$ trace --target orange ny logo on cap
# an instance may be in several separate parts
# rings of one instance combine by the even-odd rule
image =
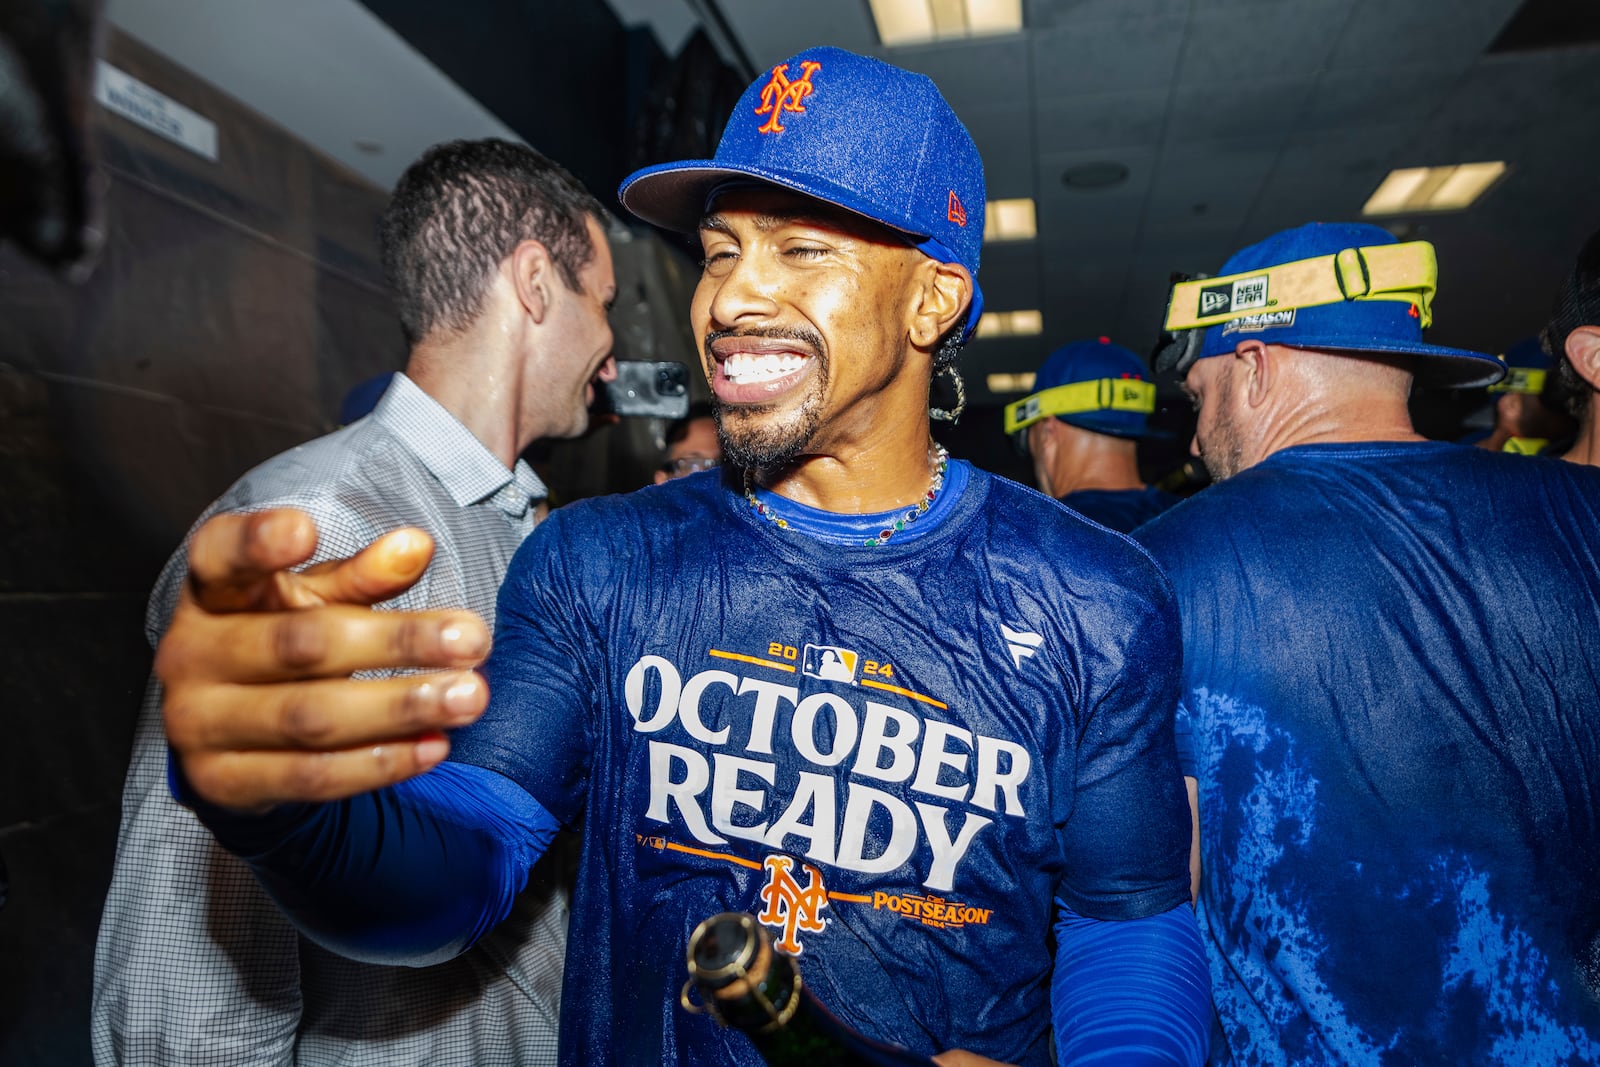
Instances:
[[[802,113],[806,110],[800,101],[813,92],[811,77],[822,65],[814,61],[802,61],[802,78],[791,82],[787,76],[788,63],[781,64],[772,69],[769,81],[761,90],[761,106],[754,111],[757,115],[771,113],[770,117],[757,131],[763,133],[783,132],[785,128],[779,121],[783,112]]]
[[[948,220],[955,223],[963,228],[967,222],[966,210],[957,196],[952,189],[949,193],[947,216]]]

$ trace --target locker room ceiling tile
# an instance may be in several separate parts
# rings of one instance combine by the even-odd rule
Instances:
[[[1129,14],[1105,19],[1073,20],[1051,28],[1029,31],[1033,49],[1034,91],[1041,100],[1082,93],[1104,93],[1166,86],[1171,82],[1185,34],[1186,22],[1182,16]]]
[[[1014,244],[984,246],[982,254],[980,273],[987,308],[999,311],[1041,308],[1040,275],[1037,246],[1032,242],[1021,242]]]
[[[1300,125],[1309,129],[1365,127],[1402,121],[1426,119],[1435,113],[1456,87],[1463,74],[1458,63],[1441,66],[1403,66],[1379,70],[1369,68],[1333,70],[1323,72],[1308,100]]]
[[[1039,100],[1035,117],[1037,151],[1041,153],[1072,152],[1089,149],[1155,145],[1161,138],[1165,127],[1169,90],[1164,87],[1111,93],[1083,94]]]
[[[1315,84],[1306,78],[1236,80],[1204,85],[1180,85],[1173,95],[1166,127],[1168,142],[1188,142],[1247,136],[1285,140],[1297,126]]]
[[[1418,66],[1455,63],[1465,66],[1486,48],[1515,11],[1521,0],[1407,0],[1398,4],[1392,0],[1361,0],[1346,24],[1328,61],[1330,69]]]
[[[989,107],[1012,105],[1024,111],[1028,105],[1029,86],[1028,77],[1029,52],[1026,35],[1015,35],[892,50],[884,56],[896,64],[931,77],[953,108],[960,114],[967,105]]]
[[[1190,19],[1178,75],[1179,86],[1230,80],[1246,88],[1266,79],[1304,78],[1322,67],[1349,15],[1349,4],[1340,0],[1286,4],[1236,6],[1218,9],[1201,6]]]
[[[1036,160],[1033,136],[1027,108],[1003,105],[996,107],[968,106],[959,109],[958,114],[971,133],[982,158],[989,199],[1036,196]]]

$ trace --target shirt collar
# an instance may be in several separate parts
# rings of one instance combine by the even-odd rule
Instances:
[[[529,501],[547,497],[549,491],[527,463],[520,458],[511,471],[453,415],[406,376],[397,372],[371,416],[396,434],[438,480],[459,506],[467,506],[499,494],[503,499],[495,501],[504,508],[526,508]]]

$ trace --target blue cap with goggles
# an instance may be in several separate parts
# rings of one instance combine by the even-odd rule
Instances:
[[[1387,231],[1373,225],[1312,223],[1279,233],[1232,256],[1217,277],[1175,276],[1155,366],[1158,371],[1184,374],[1197,359],[1230,353],[1245,339],[1313,350],[1404,355],[1419,384],[1461,387],[1489,385],[1504,375],[1504,365],[1492,355],[1423,343],[1422,331],[1431,324],[1437,269],[1432,245],[1422,241],[1401,243]]]
[[[1005,432],[1019,435],[1033,424],[1051,417],[1092,432],[1127,438],[1150,438],[1167,436],[1151,429],[1147,423],[1156,406],[1156,388],[1147,378],[1145,365],[1134,352],[1103,337],[1073,342],[1059,348],[1050,355],[1035,376],[1033,394],[1004,408]]]
[[[831,46],[807,49],[761,75],[740,98],[712,159],[667,163],[641,169],[624,180],[618,195],[625,208],[646,221],[677,232],[695,232],[713,192],[728,183],[752,180],[791,190],[837,206],[899,231],[918,249],[937,261],[961,264],[973,278],[973,295],[962,339],[970,335],[982,312],[982,296],[976,282],[984,230],[985,186],[981,161],[974,142],[930,78]]]

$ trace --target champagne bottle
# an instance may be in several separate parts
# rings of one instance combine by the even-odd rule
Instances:
[[[704,1006],[699,1009],[689,1001],[687,983],[681,1001],[687,1010],[709,1012],[720,1024],[745,1032],[771,1067],[858,1067],[934,1067],[932,1059],[867,1037],[837,1018],[805,987],[796,959],[774,948],[765,930],[749,914],[728,912],[701,921],[689,938],[687,970]]]

